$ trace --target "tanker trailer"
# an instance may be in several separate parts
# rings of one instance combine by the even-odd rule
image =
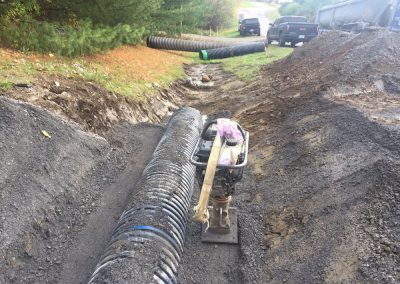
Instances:
[[[399,32],[400,30],[400,0],[398,4],[392,20],[391,27],[390,26],[391,31]]]
[[[351,30],[349,31],[360,30],[369,26],[380,26],[385,27],[391,24],[398,0],[352,0],[326,6],[319,9],[316,16],[316,22],[320,25],[321,29],[330,29]]]

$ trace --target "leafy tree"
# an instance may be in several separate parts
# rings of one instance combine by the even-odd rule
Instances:
[[[12,22],[17,22],[23,20],[30,19],[34,15],[39,14],[40,8],[36,0],[15,0],[11,1],[4,2],[4,1],[0,2],[0,19],[2,26],[6,25]]]
[[[239,0],[85,0],[0,0],[0,29],[1,43],[7,46],[25,50],[46,52],[50,51],[55,53],[72,56],[91,53],[115,47],[122,44],[137,44],[145,35],[157,30],[175,34],[200,28],[209,28],[216,29],[227,26],[232,22],[234,9]]]
[[[237,19],[234,15],[235,8],[239,2],[238,0],[205,0],[206,5],[207,19],[207,23],[206,27],[210,27],[215,30],[218,28],[229,27],[232,23],[232,19]]]
[[[340,0],[295,0],[292,2],[285,3],[280,7],[279,11],[281,15],[292,15],[305,16],[310,20],[314,19],[317,11],[319,8],[325,5],[342,1]]]
[[[165,2],[160,10],[155,16],[158,29],[169,31],[173,30],[175,34],[184,31],[192,31],[199,28],[209,29],[210,28],[214,30],[221,28],[231,26],[232,20],[237,18],[234,15],[234,9],[238,6],[239,0],[165,0]]]

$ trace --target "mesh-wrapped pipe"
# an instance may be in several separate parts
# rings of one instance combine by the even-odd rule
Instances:
[[[237,45],[239,43],[231,42],[217,42],[195,41],[178,39],[162,37],[150,36],[147,39],[147,47],[158,49],[175,50],[179,51],[198,52],[201,50],[208,49],[212,49],[230,46]]]
[[[201,60],[221,59],[231,57],[244,55],[259,52],[265,52],[266,48],[266,47],[265,43],[261,42],[257,43],[253,43],[245,45],[234,46],[230,47],[221,48],[206,50],[202,50],[199,52],[199,56]]]
[[[182,252],[188,212],[194,184],[195,168],[190,162],[190,156],[194,149],[198,140],[202,126],[201,114],[193,108],[183,108],[176,112],[170,119],[165,132],[144,171],[138,185],[138,192],[129,203],[126,210],[122,214],[114,231],[109,245],[95,269],[88,283],[163,283],[176,283],[176,275]]]

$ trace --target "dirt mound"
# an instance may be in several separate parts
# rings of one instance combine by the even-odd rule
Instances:
[[[400,116],[398,78],[397,71],[400,67],[400,38],[397,34],[382,30],[370,30],[358,35],[338,32],[326,33],[305,46],[296,49],[291,56],[264,68],[257,81],[247,85],[236,84],[231,88],[223,89],[223,76],[215,76],[216,88],[206,92],[194,91],[190,103],[201,106],[202,111],[210,114],[223,110],[230,111],[246,130],[250,131],[250,165],[243,181],[236,189],[235,204],[239,209],[240,249],[236,259],[229,262],[217,262],[222,272],[231,275],[233,263],[240,263],[241,282],[252,283],[398,283],[400,279],[398,267],[400,260],[399,248],[400,236],[398,218],[400,213],[399,186],[400,130],[398,120]],[[197,278],[191,282],[200,281],[216,264],[212,263],[201,268],[205,273],[187,274]],[[203,71],[212,74],[216,66],[209,66]],[[191,262],[202,259],[193,252]],[[230,283],[228,276],[218,283]]]
[[[178,94],[173,92],[173,90],[159,89],[158,93],[152,94],[143,94],[141,100],[133,99],[106,90],[93,83],[84,81],[57,76],[43,76],[37,79],[32,88],[21,88],[17,87],[10,91],[1,93],[0,94],[7,97],[31,103],[49,110],[55,113],[63,116],[79,124],[86,130],[96,133],[103,134],[108,131],[111,127],[122,122],[138,123],[141,122],[150,122],[157,123],[165,116],[169,115],[178,108],[180,98]]]
[[[399,193],[397,185],[400,177],[392,168],[398,168],[399,146],[398,117],[400,113],[396,73],[400,66],[400,38],[397,34],[382,30],[372,30],[356,35],[338,32],[325,33],[304,47],[298,49],[289,57],[275,64],[264,68],[265,83],[257,83],[259,97],[264,98],[236,115],[253,134],[252,165],[255,177],[259,180],[257,192],[262,200],[266,200],[264,223],[258,227],[264,231],[264,244],[268,249],[266,253],[266,265],[268,269],[264,281],[272,282],[276,281],[315,282],[368,282],[373,281],[391,283],[400,281],[400,275],[396,265],[400,262],[399,253],[393,244],[399,242],[398,224],[391,221],[399,215],[398,199]],[[388,122],[395,128],[391,130],[387,129]],[[377,124],[372,121],[384,122],[386,125]]]
[[[348,80],[369,77],[388,73],[395,72],[400,62],[400,52],[398,47],[400,43],[400,38],[397,33],[393,33],[385,29],[378,29],[376,30],[368,30],[359,34],[355,34],[336,31],[328,32],[321,35],[303,47],[297,49],[293,54],[282,61],[280,65],[296,66],[295,70],[287,68],[280,73],[289,74],[291,78],[297,78],[305,80],[320,78],[324,80],[329,79],[335,79],[339,76],[342,76],[342,80]],[[265,71],[274,70],[278,65],[265,67]]]
[[[398,70],[400,63],[400,38],[398,34],[391,32],[386,29],[372,29],[359,34],[355,34],[340,32],[330,32],[323,34],[305,46],[297,49],[292,55],[277,64],[268,66],[264,69],[265,75],[272,86],[279,92],[285,91],[281,87],[285,88],[292,85],[301,85],[315,92],[321,92],[328,98],[357,108],[367,115],[370,119],[390,124],[396,124],[400,121],[398,113],[400,102],[398,94],[400,89]],[[298,95],[303,95],[303,92],[298,92]]]
[[[373,281],[391,283],[400,281],[400,274],[396,266],[400,261],[399,254],[394,244],[399,242],[398,224],[391,222],[398,214],[398,184],[400,176],[390,169],[400,167],[394,162],[399,156],[399,130],[389,130],[383,125],[372,123],[377,120],[397,126],[393,120],[375,119],[386,115],[390,112],[392,117],[399,116],[398,97],[392,94],[398,91],[396,73],[400,66],[400,36],[381,29],[356,35],[338,32],[324,34],[304,47],[298,49],[286,59],[265,68],[263,73],[268,82],[257,84],[265,99],[237,115],[241,122],[253,132],[253,171],[259,182],[257,193],[266,201],[264,224],[260,225],[265,234],[264,244],[268,249],[266,253],[268,272],[265,276],[264,281],[320,282],[366,282]]]
[[[92,272],[100,255],[108,241],[116,221],[125,205],[125,201],[134,190],[134,186],[159,139],[162,132],[162,127],[146,125],[126,125],[115,127],[112,132],[105,134],[105,138],[83,131],[77,124],[69,122],[42,109],[31,105],[0,97],[0,178],[0,283],[76,283],[85,282]]]

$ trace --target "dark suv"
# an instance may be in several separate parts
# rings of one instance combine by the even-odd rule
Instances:
[[[248,19],[243,19],[240,24],[240,28],[239,31],[241,36],[245,36],[249,34],[255,34],[259,36],[260,36],[260,24],[258,18],[250,18]]]

